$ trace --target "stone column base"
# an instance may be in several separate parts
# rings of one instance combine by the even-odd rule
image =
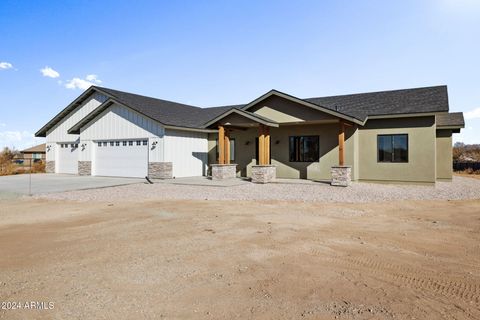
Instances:
[[[212,174],[211,179],[214,180],[219,180],[232,179],[236,177],[236,168],[237,164],[211,164],[211,172]]]
[[[158,179],[172,179],[173,177],[173,163],[171,162],[149,162],[148,169],[148,174],[149,178]]]
[[[332,186],[341,186],[346,187],[351,185],[351,166],[333,166],[331,169],[332,180],[331,183]]]
[[[271,182],[276,179],[276,166],[272,165],[253,165],[252,167],[251,178],[253,183],[259,183],[263,184]]]
[[[45,170],[46,173],[55,173],[55,161],[46,161]]]
[[[91,161],[78,161],[78,174],[81,176],[90,176],[91,174]]]

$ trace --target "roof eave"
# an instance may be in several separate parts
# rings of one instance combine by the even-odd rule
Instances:
[[[437,126],[437,129],[441,130],[445,130],[452,129],[452,130],[457,129],[464,129],[465,127],[464,123],[463,125],[451,125],[441,126]]]
[[[111,105],[116,102],[114,99],[110,98],[104,102],[97,107],[79,121],[73,126],[69,129],[67,131],[68,134],[80,134],[80,129],[89,123],[97,116]]]
[[[256,99],[241,108],[246,111],[248,109],[259,102],[273,95],[275,95],[283,98],[303,105],[317,110],[337,117],[346,120],[363,126],[366,119],[358,119],[344,114],[340,112],[331,110],[320,105],[315,104],[304,100],[294,96],[284,93],[274,89],[273,89]]]
[[[202,125],[202,128],[206,128],[226,117],[233,113],[236,113],[247,118],[262,124],[272,127],[278,127],[279,125],[278,123],[271,121],[266,121],[266,119],[259,118],[259,117],[253,114],[246,112],[245,110],[233,108],[234,109],[230,109],[219,115],[213,119]]]

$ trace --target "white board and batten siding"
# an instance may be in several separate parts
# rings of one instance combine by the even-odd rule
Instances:
[[[161,124],[146,117],[131,109],[115,104],[113,105],[101,113],[92,121],[88,125],[81,129],[81,144],[85,146],[81,153],[80,157],[83,161],[87,160],[92,161],[92,175],[103,176],[138,177],[144,177],[148,175],[148,161],[160,161],[163,157],[163,140],[164,130]]]
[[[208,138],[207,133],[189,131],[185,131],[166,129],[164,140],[165,159],[164,161],[173,163],[173,177],[189,177],[206,175],[208,155]]]
[[[94,161],[95,156],[93,153],[95,149],[96,142],[101,141],[139,139],[146,139],[149,141],[148,146],[148,161],[153,162],[163,161],[163,143],[164,129],[160,123],[148,118],[133,110],[116,104],[114,104],[100,114],[86,126],[81,129],[81,143],[86,145],[80,156],[81,160],[90,160]]]
[[[46,142],[49,148],[47,148],[46,161],[56,161],[58,158],[58,148],[60,143],[79,143],[79,135],[73,134],[68,134],[67,131],[74,125],[95,109],[108,98],[100,93],[94,93],[82,104],[73,111],[71,112],[63,119],[46,133]]]

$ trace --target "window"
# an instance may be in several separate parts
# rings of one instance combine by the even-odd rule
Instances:
[[[231,162],[234,161],[235,157],[235,139],[230,138],[230,160]],[[216,158],[217,160],[219,159],[219,155],[218,138],[216,141]]]
[[[118,142],[117,140],[115,143],[115,146],[119,146],[120,144],[119,140]]]
[[[100,142],[98,142],[98,147],[101,147],[102,145],[102,143]]]
[[[110,146],[114,146],[114,142],[112,140],[110,143]]]
[[[133,146],[133,141],[129,141],[128,144],[129,146]]]
[[[147,140],[143,140],[143,144],[144,146],[148,145],[148,141]]]
[[[75,148],[78,148],[78,144],[75,144]]]
[[[106,147],[107,146],[107,142],[103,142],[103,146]]]
[[[127,141],[123,141],[122,144],[123,146],[127,146]]]
[[[136,141],[136,145],[139,146],[141,145],[141,141]]]
[[[378,135],[377,142],[378,158],[378,162],[383,162],[404,163],[408,162],[408,134],[397,134],[395,135]]]
[[[290,162],[312,162],[319,161],[319,136],[290,136],[289,139],[289,158]]]

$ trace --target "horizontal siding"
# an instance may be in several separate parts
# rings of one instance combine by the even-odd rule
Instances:
[[[50,142],[71,142],[79,140],[79,135],[72,134],[68,134],[67,131],[106,100],[107,98],[103,95],[95,93],[82,104],[73,111],[59,123],[47,132],[46,139],[47,143]]]
[[[173,177],[180,177],[199,176],[206,175],[206,171],[208,154],[208,141],[206,133],[191,132],[175,130],[166,130],[164,140],[164,145],[165,151],[164,156],[165,162],[173,162]]]

